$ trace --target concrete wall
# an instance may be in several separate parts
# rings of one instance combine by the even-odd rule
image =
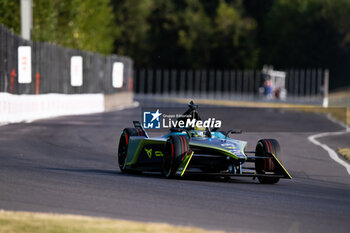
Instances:
[[[74,94],[70,95],[62,94],[52,94],[30,95],[14,95],[6,93],[0,93],[0,124],[23,122],[28,122],[39,119],[61,116],[68,115],[75,115],[97,113],[99,112],[110,111],[117,108],[131,106],[133,102],[133,97],[131,92],[126,92],[124,93],[120,93],[108,95],[98,94]]]
[[[130,106],[133,104],[133,93],[131,92],[122,92],[124,93],[119,93],[104,95],[104,111],[111,111],[117,109],[121,107]]]

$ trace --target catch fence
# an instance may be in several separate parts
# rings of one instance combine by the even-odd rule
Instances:
[[[198,70],[140,69],[135,71],[134,88],[135,95],[139,98],[152,97],[187,98],[224,99],[234,100],[257,101],[281,101],[299,103],[318,104],[322,104],[328,89],[328,71],[323,69],[289,69],[279,73],[284,74],[284,77],[274,82],[275,88],[270,94],[266,94],[266,87],[271,77],[268,77],[264,71],[260,70]]]
[[[50,43],[27,41],[16,35],[0,24],[0,92],[6,92],[16,94],[61,93],[69,94],[88,93],[113,93],[132,90],[132,83],[133,61],[128,57],[113,55],[105,56],[100,54],[61,47]],[[31,46],[31,59],[32,81],[29,83],[19,83],[18,80],[18,50],[19,46]],[[71,56],[78,56],[82,57],[82,69],[83,81],[81,86],[71,86]],[[123,84],[115,88],[113,84],[113,65],[117,62],[123,64],[122,80]]]

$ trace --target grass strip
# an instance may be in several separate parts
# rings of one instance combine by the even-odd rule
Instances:
[[[63,232],[76,233],[124,233],[161,233],[172,233],[174,232],[193,233],[221,232],[219,231],[208,231],[203,229],[192,227],[175,226],[163,223],[150,223],[102,218],[73,215],[54,214],[40,213],[20,212],[6,211],[0,210],[0,233],[59,233]]]
[[[339,148],[338,147],[337,152],[347,160],[350,161],[350,148]]]

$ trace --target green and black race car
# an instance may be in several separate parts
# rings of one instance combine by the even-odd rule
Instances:
[[[241,131],[230,130],[226,132],[221,131],[217,128],[212,129],[208,128],[203,129],[174,127],[170,129],[169,133],[160,137],[150,138],[139,121],[134,121],[134,128],[125,128],[120,138],[118,152],[118,159],[120,170],[125,173],[160,172],[164,174],[166,178],[177,177],[181,177],[185,175],[206,175],[227,177],[234,176],[253,177],[254,180],[257,177],[260,183],[271,184],[277,183],[280,178],[292,179],[290,175],[277,158],[280,153],[280,147],[278,141],[274,139],[262,139],[258,141],[255,151],[246,151],[247,142],[229,138],[229,135],[235,133],[241,133]],[[191,101],[189,108],[183,115],[188,116],[189,120],[200,120],[197,110],[198,106]]]

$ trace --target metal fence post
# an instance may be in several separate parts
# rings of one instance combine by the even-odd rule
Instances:
[[[161,95],[162,93],[163,92],[161,86],[162,88],[162,71],[159,69],[157,69],[156,72],[156,78],[155,82],[156,86],[155,94],[157,95]]]
[[[231,70],[230,73],[230,97],[228,98],[233,99],[234,97],[236,85],[236,72],[235,70]]]
[[[300,87],[299,85],[300,89],[300,93],[302,97],[303,96],[304,98],[305,94],[305,70],[301,70],[300,77]]]
[[[324,89],[323,93],[324,93],[322,106],[325,108],[329,107],[328,106],[328,98],[329,82],[329,70],[325,70],[324,75],[324,82],[323,91]]]
[[[201,81],[200,83],[201,74],[200,70],[196,70],[195,73],[195,78],[194,93],[195,98],[199,98],[201,93]]]
[[[236,87],[239,100],[240,99],[242,99],[243,90],[242,81],[243,83],[242,78],[242,71],[240,70],[238,70],[237,75],[237,85]]]
[[[249,70],[248,73],[248,95],[250,96],[247,96],[251,99],[253,98],[254,90],[254,74],[252,70]]]
[[[186,96],[192,98],[193,98],[193,70],[188,70],[187,75],[187,92]]]
[[[314,99],[315,96],[316,90],[317,87],[316,86],[316,70],[314,69],[312,69],[311,78],[311,95]]]
[[[184,96],[186,92],[186,70],[180,70],[180,77],[179,81],[180,81],[179,86],[180,90],[179,88],[179,97],[184,97]]]
[[[249,71],[245,70],[243,72],[243,93],[242,98],[245,99],[246,99],[249,94],[248,87],[249,89]]]
[[[254,96],[258,94],[261,83],[261,72],[258,70],[256,70],[255,73],[255,83],[254,87],[255,85],[254,92]]]
[[[316,84],[317,88],[316,93],[318,96],[323,94],[321,89],[323,76],[322,73],[322,69],[318,69],[317,76]]]
[[[226,70],[224,72],[223,80],[224,78],[223,85],[224,85],[223,88],[223,95],[225,99],[228,99],[229,97],[229,72],[230,71]]]
[[[168,96],[169,94],[169,70],[164,70],[163,73],[163,95]]]
[[[291,95],[292,97],[294,90],[294,80],[295,76],[294,76],[295,74],[294,69],[291,69],[288,74],[287,76],[288,84],[287,89],[286,87],[287,93],[288,98],[290,98]]]
[[[309,98],[311,94],[311,89],[310,91],[311,85],[311,73],[310,69],[307,69],[306,72],[305,88],[306,89],[305,94],[305,95],[308,99]]]
[[[216,83],[215,98],[220,99],[222,98],[222,72],[221,70],[217,70],[216,73]]]
[[[177,82],[177,72],[174,68],[173,70],[171,70],[171,95],[174,96],[176,95],[177,85],[176,86]]]
[[[139,88],[139,92],[141,95],[145,94],[145,69],[141,69],[140,71],[139,69],[139,83],[140,87]]]
[[[208,94],[207,81],[207,72],[206,70],[202,70],[201,75],[202,73],[201,80],[201,98],[206,98]]]
[[[147,95],[153,95],[153,71],[152,69],[148,69],[147,72]]]
[[[214,92],[215,94],[215,72],[214,70],[210,70],[209,73],[209,84],[208,88],[209,88],[208,98],[213,98],[215,97]]]
[[[300,74],[298,69],[297,71],[296,69],[295,76],[295,97],[299,97],[299,74]]]

